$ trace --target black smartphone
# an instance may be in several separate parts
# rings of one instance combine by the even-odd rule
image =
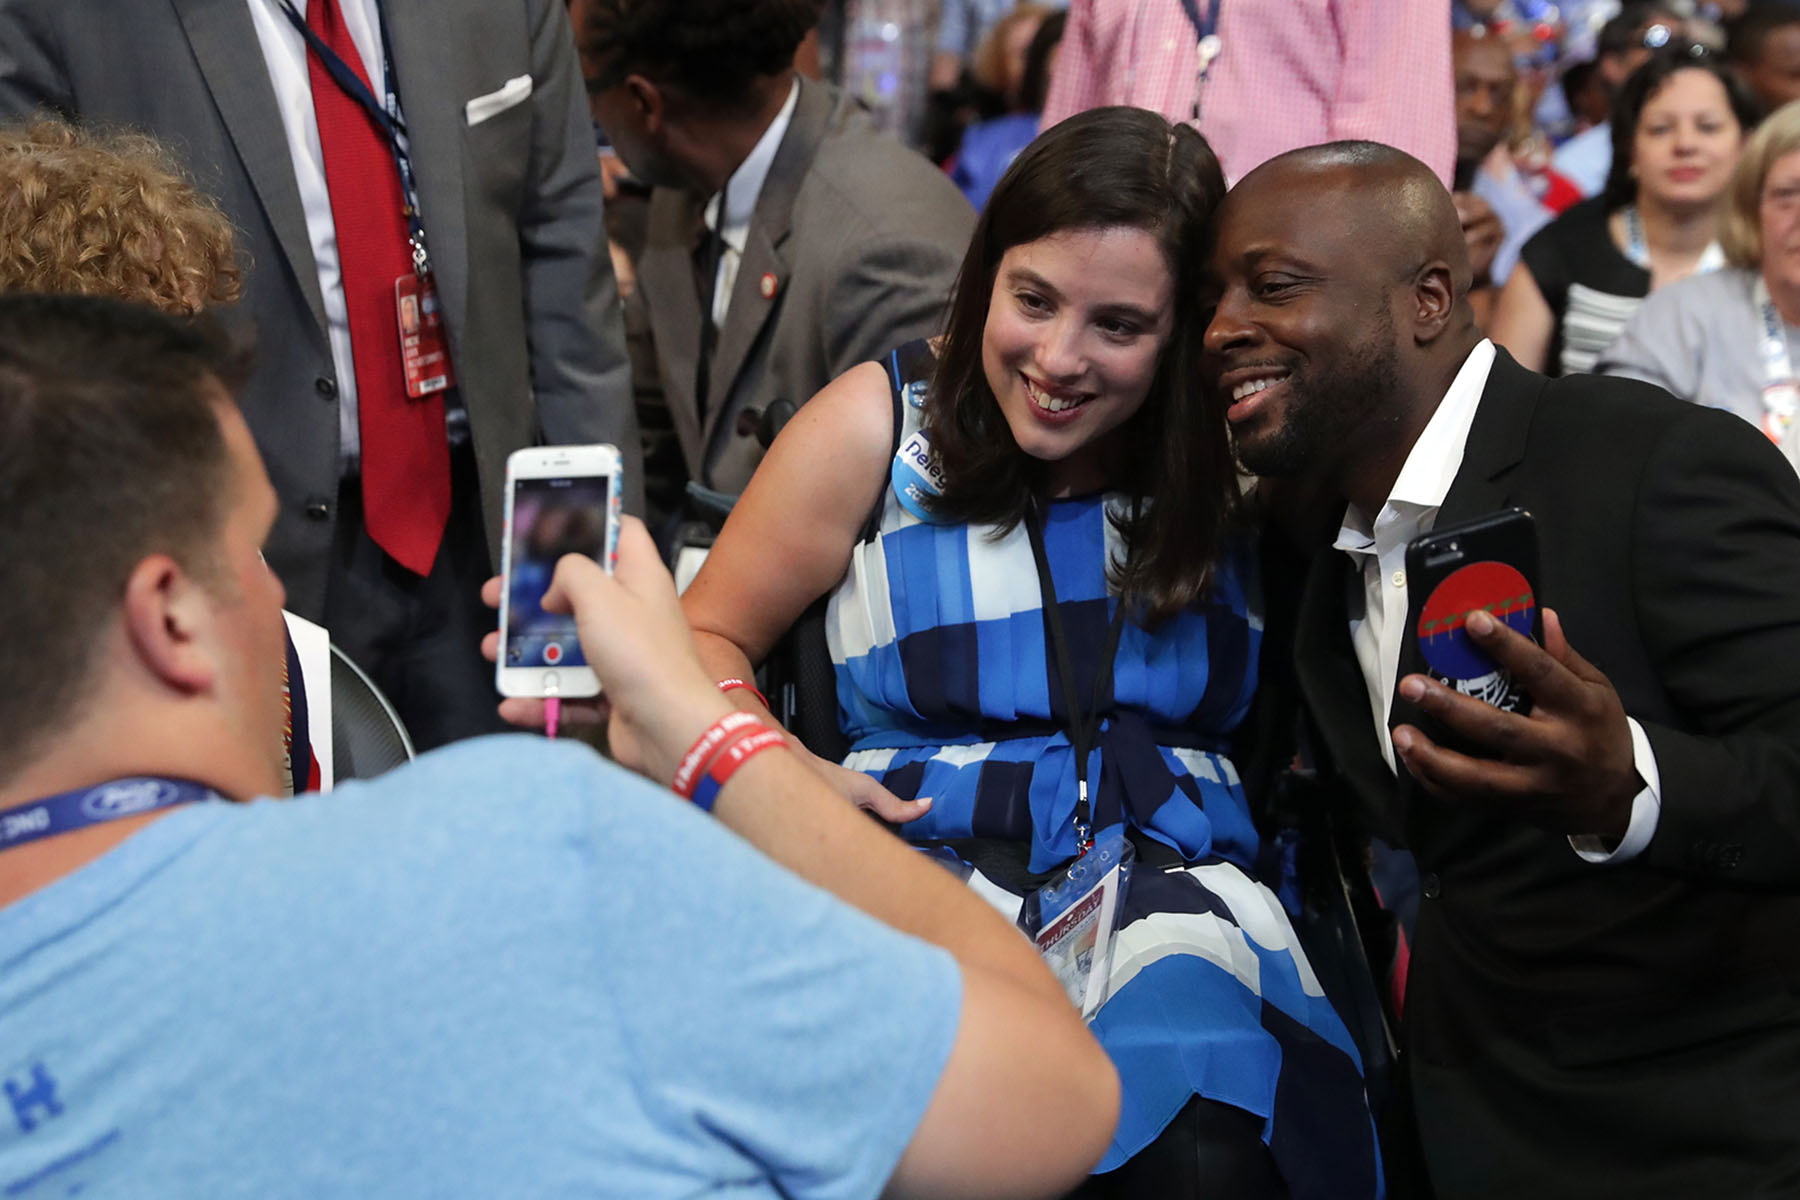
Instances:
[[[1408,543],[1405,560],[1409,595],[1423,597],[1414,634],[1427,673],[1450,688],[1523,716],[1531,710],[1530,696],[1466,633],[1467,615],[1480,609],[1522,634],[1542,644],[1535,524],[1529,512],[1515,507],[1416,537]]]

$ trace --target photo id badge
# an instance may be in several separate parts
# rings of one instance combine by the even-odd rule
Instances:
[[[1765,412],[1762,428],[1766,435],[1778,446],[1782,445],[1790,425],[1794,423],[1797,409],[1800,409],[1800,389],[1792,381],[1767,386],[1763,392]]]
[[[1018,921],[1085,1020],[1091,1020],[1107,997],[1113,943],[1136,852],[1119,826],[1099,836],[1091,850],[1026,899]]]
[[[396,280],[397,324],[408,397],[417,399],[445,390],[454,383],[453,370],[447,348],[439,301],[433,277],[429,273],[422,277],[409,271]]]

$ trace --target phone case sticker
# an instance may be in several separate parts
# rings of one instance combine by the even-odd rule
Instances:
[[[1482,609],[1525,637],[1533,636],[1537,601],[1524,575],[1512,565],[1496,561],[1479,561],[1457,569],[1434,588],[1423,605],[1417,631],[1419,647],[1433,675],[1463,694],[1474,696],[1506,711],[1517,711],[1523,699],[1522,692],[1466,632],[1467,615]]]

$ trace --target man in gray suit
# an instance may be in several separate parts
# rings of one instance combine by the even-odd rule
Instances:
[[[652,186],[646,245],[636,269],[685,478],[728,493],[741,492],[761,458],[763,434],[841,372],[913,338],[936,332],[976,216],[949,180],[926,159],[877,131],[854,100],[830,87],[798,78],[791,66],[796,48],[819,14],[816,0],[577,0],[577,37],[595,113],[632,173]]]
[[[243,302],[228,317],[256,330],[259,366],[240,398],[282,504],[267,550],[296,612],[327,624],[335,640],[372,671],[424,746],[497,727],[491,671],[476,649],[492,618],[477,595],[499,545],[505,456],[533,443],[615,442],[637,487],[639,451],[615,287],[601,229],[601,189],[563,5],[546,0],[0,0],[0,117],[22,117],[46,106],[80,119],[133,126],[164,140],[233,219],[250,269]],[[341,60],[402,128],[456,383],[433,401],[445,413],[449,451],[427,444],[439,505],[421,549],[409,555],[370,535],[363,519],[371,426],[358,423],[358,383],[368,345],[401,335],[398,299],[388,300],[381,337],[353,338],[345,301],[362,223],[334,225],[359,198],[328,186],[334,151],[319,140],[330,89],[355,92],[324,72],[318,23],[330,23]],[[378,181],[401,197],[391,143],[381,141]],[[411,487],[387,494],[410,504]],[[404,397],[392,411],[411,419]]]

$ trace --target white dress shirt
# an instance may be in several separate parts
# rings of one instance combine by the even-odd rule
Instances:
[[[1334,548],[1347,553],[1361,570],[1363,587],[1349,597],[1351,639],[1368,694],[1378,744],[1390,769],[1395,769],[1395,758],[1388,726],[1409,606],[1404,559],[1408,541],[1433,529],[1437,514],[1462,464],[1469,434],[1495,357],[1495,346],[1485,339],[1473,349],[1408,455],[1385,504],[1373,520],[1353,503],[1349,505]],[[1588,862],[1624,861],[1640,853],[1653,835],[1660,812],[1660,776],[1648,741],[1637,721],[1628,718],[1636,769],[1646,785],[1634,799],[1628,831],[1617,847],[1609,851],[1598,837],[1571,837],[1571,846]]]
[[[307,42],[282,11],[280,0],[247,0],[275,96],[295,175],[323,301],[339,399],[341,467],[346,474],[356,469],[360,446],[356,382],[334,221],[328,192],[308,70]],[[376,96],[386,95],[385,59],[374,0],[337,0]],[[293,6],[304,17],[308,0],[292,0]],[[260,270],[275,269],[274,264],[257,264]]]
[[[705,206],[704,217],[707,229],[719,231],[723,244],[715,280],[711,315],[714,326],[722,328],[747,242],[748,229],[773,160],[789,126],[799,96],[799,82],[795,80],[782,107],[749,154],[732,174],[723,192],[714,194]],[[721,196],[725,199],[724,226],[718,226]]]

